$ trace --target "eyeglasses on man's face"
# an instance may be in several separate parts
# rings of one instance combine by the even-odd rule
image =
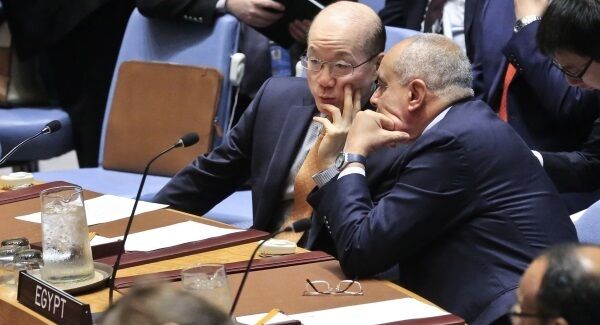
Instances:
[[[522,312],[521,308],[519,304],[515,304],[511,309],[509,313],[510,318],[513,325],[520,324],[522,323],[522,319],[533,318],[539,319],[541,320],[545,320],[553,318],[558,317],[557,315],[553,315],[545,313],[532,313]]]
[[[306,279],[307,284],[303,295],[307,296],[330,295],[363,295],[364,293],[361,285],[358,281],[350,280],[343,280],[339,282],[335,288],[332,288],[329,282],[321,280],[314,280]]]
[[[552,61],[553,65],[555,66],[568,77],[578,80],[582,80],[583,77],[595,59],[591,58],[582,66],[582,67],[579,72],[573,72],[566,69],[559,63],[554,59]]]
[[[342,60],[333,62],[331,61],[323,61],[314,57],[306,55],[302,56],[300,59],[302,67],[310,71],[316,72],[320,71],[323,67],[325,65],[329,66],[329,70],[332,76],[337,77],[352,75],[354,70],[370,61],[378,55],[378,53],[369,58],[365,61],[356,65],[353,65]]]

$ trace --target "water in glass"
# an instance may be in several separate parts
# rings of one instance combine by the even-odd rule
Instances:
[[[52,188],[42,191],[41,196],[42,206],[41,211],[43,239],[43,256],[44,266],[41,270],[42,278],[47,281],[56,283],[63,282],[72,282],[83,281],[94,276],[94,267],[88,235],[88,228],[83,200],[82,189],[77,186],[64,186]]]

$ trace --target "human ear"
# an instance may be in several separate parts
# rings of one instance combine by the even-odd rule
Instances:
[[[375,67],[376,65],[376,70],[378,70],[381,64],[381,62],[385,54],[382,52],[378,54],[376,58],[376,62]]]
[[[408,90],[409,101],[408,110],[411,111],[417,110],[423,106],[427,92],[427,88],[423,80],[419,79],[415,79],[410,82],[407,86]]]

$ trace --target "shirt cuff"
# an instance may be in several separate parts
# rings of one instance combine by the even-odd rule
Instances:
[[[352,166],[353,167],[348,167],[341,171],[338,177],[338,179],[350,174],[359,174],[363,176],[366,176],[366,173],[364,169],[360,167]]]
[[[330,168],[323,170],[312,176],[313,181],[314,181],[319,188],[323,187],[325,185],[334,178],[336,177],[339,172],[338,171],[335,167],[330,167]]]
[[[226,0],[218,0],[216,4],[216,11],[219,13],[226,13]]]
[[[533,155],[537,158],[543,168],[544,164],[543,157],[540,152],[533,150],[532,151]]]

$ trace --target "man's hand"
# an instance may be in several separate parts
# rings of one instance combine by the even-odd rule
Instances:
[[[305,44],[307,43],[307,38],[309,27],[310,29],[311,21],[309,20],[294,20],[289,24],[289,28],[288,29],[290,34],[294,40],[300,43]]]
[[[344,106],[342,112],[337,106],[325,104],[320,109],[327,112],[328,118],[318,117],[312,119],[320,123],[324,126],[325,135],[319,147],[318,153],[319,169],[324,169],[334,164],[336,157],[343,150],[346,137],[356,115],[361,110],[361,95],[358,89],[353,91],[350,85],[346,85],[344,89]]]
[[[384,146],[394,146],[409,139],[409,134],[405,132],[393,130],[393,122],[383,114],[368,110],[358,112],[348,133],[347,139],[344,148],[344,152],[359,154],[365,156],[374,151]]]
[[[549,4],[549,0],[514,0],[515,13],[517,20],[521,19],[527,16],[541,16]]]
[[[271,0],[227,0],[226,5],[226,9],[240,20],[245,23],[251,26],[260,28],[269,26],[281,18],[282,18],[285,8],[281,3]]]

